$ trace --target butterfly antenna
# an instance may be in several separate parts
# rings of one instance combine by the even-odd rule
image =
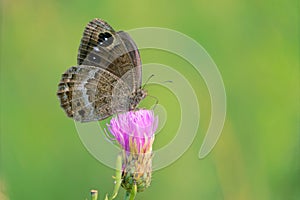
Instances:
[[[171,80],[167,80],[165,81],[161,82],[163,83],[173,83],[173,81]]]
[[[150,75],[149,77],[143,86],[142,89],[144,89],[144,88],[151,79],[153,76],[154,78],[154,74]]]

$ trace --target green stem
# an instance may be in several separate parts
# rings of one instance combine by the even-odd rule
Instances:
[[[116,171],[115,180],[115,184],[114,188],[113,193],[110,199],[111,200],[115,199],[118,194],[119,189],[122,181],[121,177],[122,175],[122,156],[120,155],[118,155],[116,163]]]
[[[116,173],[114,178],[115,180],[115,184],[112,195],[110,196],[109,197],[107,193],[104,200],[111,200],[115,199],[118,194],[119,189],[122,181],[122,157],[120,154],[117,158],[116,165]],[[91,190],[91,200],[97,200],[98,198],[98,191],[96,190]],[[129,197],[131,197],[131,193],[129,193]],[[130,198],[130,200],[132,200],[135,198]]]
[[[129,200],[130,198],[130,192],[126,191],[124,198],[124,200]]]
[[[137,193],[137,187],[135,183],[131,191],[131,192],[126,191],[126,193],[124,199],[125,200],[134,200]]]

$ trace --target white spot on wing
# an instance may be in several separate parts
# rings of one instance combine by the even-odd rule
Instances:
[[[100,51],[98,47],[93,47],[94,50],[98,52]]]

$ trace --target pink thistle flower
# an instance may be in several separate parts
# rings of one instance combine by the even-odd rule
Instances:
[[[155,132],[157,128],[158,124],[158,116],[155,117],[152,110],[139,110],[137,111],[130,111],[126,113],[119,114],[115,117],[111,119],[110,124],[107,125],[109,130],[113,137],[119,144],[123,148],[122,169],[122,181],[121,186],[130,192],[132,188],[136,188],[138,193],[139,192],[143,191],[150,186],[152,173],[152,159],[153,155],[152,150],[152,145],[154,141],[155,136]]]
[[[155,136],[154,134],[157,128],[158,122],[158,116],[155,117],[152,110],[139,110],[137,111],[130,111],[126,113],[119,114],[115,117],[111,119],[110,124],[108,124],[108,128],[110,132],[120,145],[126,152],[137,153],[147,153],[152,151],[152,146]]]

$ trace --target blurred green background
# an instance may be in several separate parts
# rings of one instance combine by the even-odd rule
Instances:
[[[154,62],[166,64],[175,68],[188,78],[196,91],[201,109],[201,118],[199,132],[193,144],[183,156],[170,166],[154,173],[151,187],[137,196],[137,199],[233,199],[237,200],[244,199],[300,199],[300,170],[299,155],[300,151],[299,120],[299,4],[296,0],[286,1],[250,1],[240,0],[218,1],[139,1],[135,0],[123,1],[75,1],[1,0],[1,122],[0,199],[18,200],[23,199],[75,199],[82,200],[89,197],[89,189],[98,189],[102,200],[105,192],[111,191],[113,184],[112,176],[115,172],[94,159],[83,146],[77,134],[73,121],[67,118],[61,109],[55,93],[62,72],[76,63],[76,55],[83,29],[87,22],[96,17],[105,19],[117,30],[126,30],[141,27],[155,26],[177,30],[193,38],[205,48],[218,66],[223,78],[227,95],[227,117],[222,136],[211,154],[203,160],[198,160],[198,152],[210,119],[210,100],[205,84],[182,59],[166,52],[151,50],[141,50],[143,63]],[[151,93],[161,99],[161,103],[165,105],[170,117],[155,142],[155,148],[161,147],[174,137],[175,126],[179,119],[178,105],[169,99],[176,98],[162,88],[149,84],[148,88]]]

